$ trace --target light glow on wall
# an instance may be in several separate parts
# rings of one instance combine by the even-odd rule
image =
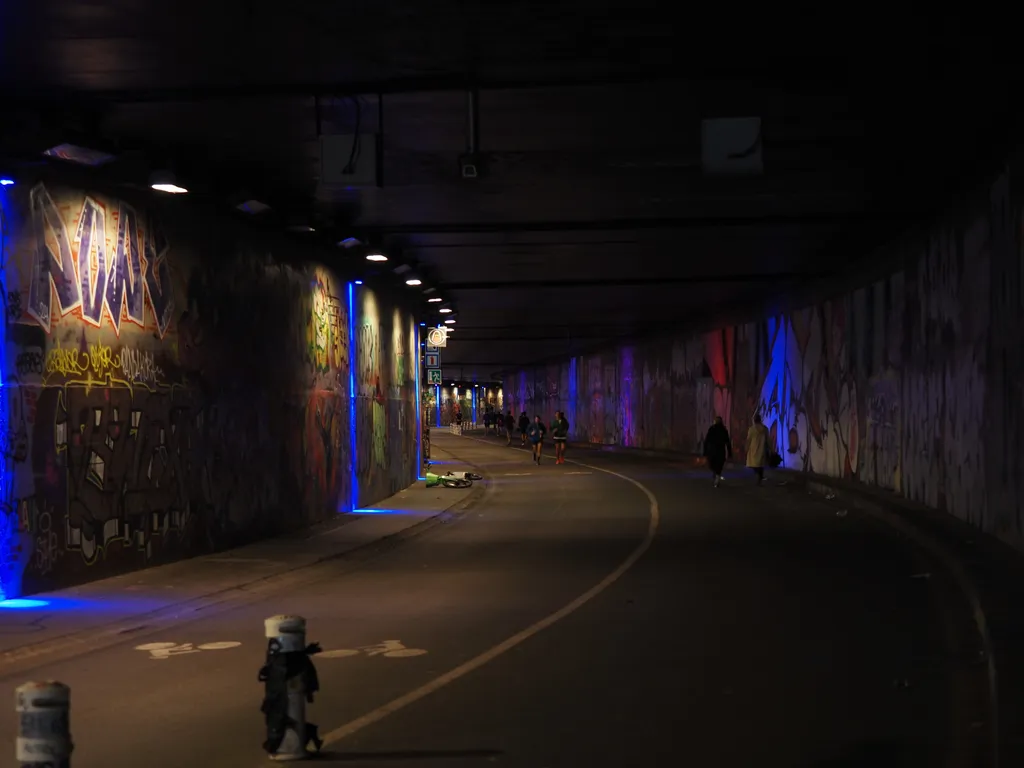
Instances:
[[[349,388],[350,450],[349,456],[350,464],[350,501],[349,510],[354,510],[358,507],[357,456],[355,379],[356,362],[356,343],[354,305],[354,295],[355,287],[354,283],[348,283],[349,354]]]
[[[0,610],[25,610],[49,606],[49,601],[40,599],[12,598],[14,599],[4,599],[0,600]]]
[[[16,557],[11,557],[11,553],[17,553],[20,543],[18,516],[13,512],[0,511],[0,593],[0,602],[13,603],[9,598],[17,598],[21,591],[21,569]],[[0,421],[6,430],[9,423],[9,414],[8,393],[4,387],[5,373],[2,366],[6,358],[6,321],[0,324]],[[0,264],[6,264],[7,230],[7,216],[4,208],[7,198],[6,194],[0,198]],[[7,459],[5,451],[5,456],[0,456],[0,500],[7,501],[11,496],[7,484],[12,481],[7,475]],[[7,275],[4,271],[0,275],[0,289],[7,295]],[[9,186],[14,183],[9,179],[2,179],[3,187]]]
[[[578,391],[579,387],[578,376],[578,358],[574,357],[570,359],[568,377],[568,400],[567,411],[572,415],[570,419],[570,435],[574,436],[575,432],[577,417]]]
[[[415,343],[414,347],[416,364],[415,378],[416,396],[417,462],[417,476],[421,481],[426,478],[422,475],[423,461],[422,431],[423,427],[422,392],[421,388],[422,348],[419,339],[421,334],[417,326],[414,331],[415,335]]]

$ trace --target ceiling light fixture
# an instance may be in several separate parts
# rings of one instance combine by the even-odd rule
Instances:
[[[13,179],[8,178],[0,178],[0,186],[11,186],[15,183]]]
[[[236,209],[244,213],[252,215],[257,215],[270,210],[270,206],[256,199],[250,199],[240,203],[235,206]]]
[[[288,227],[288,230],[295,233],[311,233],[316,231],[314,227],[307,224],[295,224]]]
[[[189,191],[185,188],[174,184],[166,183],[151,184],[151,188],[158,191],[170,194],[184,194]]]
[[[406,285],[411,286],[417,286],[422,285],[422,281],[416,278],[413,278],[406,280]]]
[[[447,324],[455,324],[456,320],[453,318],[449,318],[444,321]]]
[[[169,194],[183,194],[189,191],[185,188],[177,185],[175,175],[169,171],[158,171],[153,173],[150,180],[152,189]]]
[[[361,241],[354,237],[350,237],[342,240],[337,243],[338,246],[348,249],[357,246],[362,245]]]
[[[373,262],[386,262],[388,259],[388,257],[380,253],[375,253],[366,254],[366,260]]]
[[[103,151],[68,143],[63,143],[43,151],[42,155],[60,160],[87,166],[95,167],[106,164],[114,159],[114,155]]]
[[[364,281],[360,280],[355,280],[354,283],[356,285],[362,285]]]
[[[444,300],[440,297],[433,297],[429,299],[428,298],[428,303],[439,303],[443,301]]]
[[[452,312],[454,311],[450,308],[446,307],[443,307],[439,309],[440,314],[441,313],[447,314]]]

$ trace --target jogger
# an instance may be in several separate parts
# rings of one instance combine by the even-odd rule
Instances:
[[[527,431],[527,436],[533,448],[533,461],[539,465],[541,461],[543,445],[543,439],[547,431],[545,426],[542,422],[539,415],[535,417],[534,423],[530,424]]]
[[[557,411],[552,426],[552,437],[554,442],[556,454],[556,464],[564,464],[566,447],[569,430],[569,423],[565,417],[563,412]]]

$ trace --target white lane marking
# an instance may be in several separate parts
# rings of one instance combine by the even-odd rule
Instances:
[[[529,472],[524,473],[505,473],[501,476],[509,477],[531,476],[533,473]]]
[[[217,642],[206,643],[195,646],[191,643],[178,644],[173,642],[154,642],[136,646],[134,650],[150,653],[150,658],[154,660],[164,660],[170,657],[195,653],[211,650],[221,650],[239,647],[243,643],[232,641],[221,641]]]
[[[575,472],[566,472],[562,474],[567,475],[592,475],[593,473],[588,471],[586,472],[577,472],[573,471]]]
[[[589,465],[567,459],[578,466],[615,476],[635,486],[645,494],[649,501],[649,523],[644,539],[617,568],[594,586],[563,607],[488,650],[429,682],[323,735],[324,745],[340,741],[435,692],[481,667],[573,613],[600,594],[625,574],[647,551],[654,539],[660,522],[660,513],[657,499],[647,487],[628,476],[603,468]],[[486,443],[483,439],[462,436],[466,439]]]
[[[368,656],[381,656],[389,658],[409,658],[427,654],[426,649],[408,648],[398,640],[385,640],[378,644],[361,647],[357,649],[340,649],[324,651],[316,654],[315,658],[342,658],[354,656],[363,653]]]

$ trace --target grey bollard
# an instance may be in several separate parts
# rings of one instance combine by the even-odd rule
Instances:
[[[258,676],[266,685],[263,709],[267,719],[267,740],[264,745],[270,759],[276,761],[292,761],[305,759],[310,756],[308,745],[312,743],[318,752],[321,744],[316,726],[306,721],[306,703],[311,702],[319,687],[317,676],[309,657],[320,651],[319,644],[306,645],[306,622],[304,617],[281,615],[265,619],[265,635],[268,640],[267,662]]]
[[[70,706],[70,690],[68,686],[54,681],[41,682],[29,682],[16,689],[16,708],[19,718],[19,729],[16,741],[16,759],[20,768],[69,768],[73,746],[70,734],[69,710]]]

